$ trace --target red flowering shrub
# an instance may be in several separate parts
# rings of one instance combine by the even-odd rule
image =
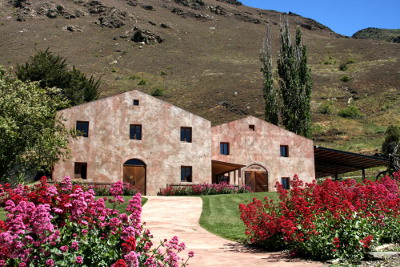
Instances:
[[[226,194],[247,193],[251,192],[251,188],[247,186],[234,186],[227,183],[213,184],[203,183],[205,184],[198,184],[183,186],[167,186],[165,189],[161,189],[158,194],[164,196],[176,196],[197,195],[207,195]]]
[[[181,259],[177,254],[185,249],[185,243],[179,243],[177,236],[165,241],[155,248],[153,247],[152,236],[149,231],[144,229],[141,220],[141,197],[139,193],[133,196],[128,205],[125,213],[119,214],[117,209],[110,209],[105,206],[106,198],[95,199],[95,195],[93,189],[85,190],[79,185],[72,185],[70,178],[66,177],[60,184],[52,185],[48,184],[44,176],[39,183],[32,188],[20,186],[13,189],[3,188],[0,196],[5,203],[5,209],[8,213],[6,222],[0,221],[0,266],[75,266],[79,265],[92,266],[177,266],[181,265],[185,266],[187,261],[180,263]],[[114,207],[125,201],[121,196],[124,191],[124,186],[122,182],[116,182],[109,190],[112,196],[107,201],[113,203]],[[188,259],[193,255],[189,252]]]
[[[287,248],[298,254],[315,259],[344,258],[356,261],[360,260],[372,246],[387,242],[400,242],[400,196],[398,180],[400,174],[396,173],[393,178],[385,177],[376,182],[366,181],[360,185],[353,180],[337,181],[327,180],[319,185],[315,181],[310,184],[305,184],[295,176],[291,184],[292,190],[286,191],[278,182],[277,187],[281,201],[276,203],[266,198],[264,202],[255,199],[249,204],[240,204],[241,218],[246,226],[246,233],[250,243],[263,246],[269,249],[276,249]]]

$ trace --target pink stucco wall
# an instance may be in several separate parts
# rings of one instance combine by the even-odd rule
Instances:
[[[276,182],[281,180],[282,177],[292,177],[296,174],[303,180],[310,183],[315,177],[313,141],[300,136],[254,117],[251,116],[246,118],[220,125],[212,127],[212,159],[221,161],[249,166],[253,164],[264,167],[268,172],[269,179],[268,186],[270,191],[274,191]],[[220,155],[220,142],[228,142],[230,147],[230,155]],[[289,145],[289,157],[280,157],[280,145]],[[241,176],[238,183],[243,183],[246,167],[241,169]],[[249,125],[254,125],[255,131],[249,130]]]
[[[58,180],[65,176],[74,177],[74,162],[87,162],[87,182],[115,182],[123,179],[123,163],[130,159],[138,159],[143,161],[146,165],[147,178],[146,189],[148,195],[155,195],[160,188],[164,188],[168,184],[180,184],[181,166],[193,166],[193,183],[211,182],[211,123],[207,120],[143,93],[135,90],[63,110],[59,112],[67,128],[74,129],[77,121],[89,121],[89,137],[79,137],[71,140],[69,146],[72,152],[70,158],[59,162],[54,166],[53,179]],[[129,135],[129,124],[142,124],[142,140],[130,140]],[[180,127],[192,127],[192,143],[180,142]],[[139,99],[139,106],[133,106],[133,99]]]

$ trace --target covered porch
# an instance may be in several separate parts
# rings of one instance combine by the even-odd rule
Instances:
[[[245,165],[238,164],[225,162],[214,160],[212,160],[212,183],[214,184],[218,184],[224,182],[226,182],[230,184],[235,186],[243,184],[241,170]]]
[[[361,171],[361,175],[362,179],[366,178],[365,170],[369,168],[377,167],[382,166],[387,166],[390,160],[380,157],[364,155],[346,151],[342,151],[334,149],[317,146],[314,147],[315,163],[315,168],[316,178],[331,177],[337,179],[340,174],[342,174],[357,171]]]

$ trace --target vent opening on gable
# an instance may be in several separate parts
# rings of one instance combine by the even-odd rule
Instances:
[[[134,99],[133,102],[134,107],[135,106],[139,106],[139,100],[138,99]]]

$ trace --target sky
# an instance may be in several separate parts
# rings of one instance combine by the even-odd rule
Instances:
[[[313,19],[327,26],[339,34],[350,36],[359,30],[369,27],[392,29],[400,29],[400,0],[321,0],[278,0],[274,1],[268,0],[239,0],[245,5],[258,8],[286,12],[290,11],[299,15]]]

